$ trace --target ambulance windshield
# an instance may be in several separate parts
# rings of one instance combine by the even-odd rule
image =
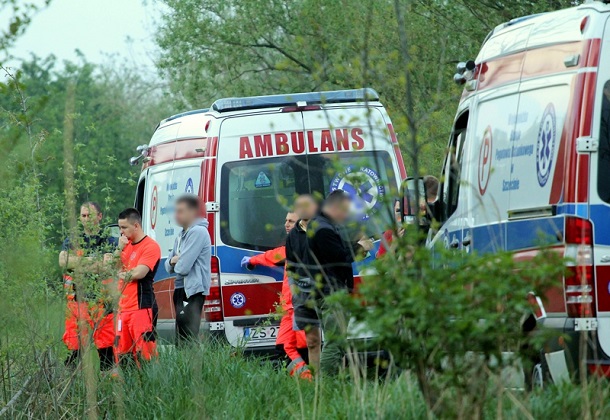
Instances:
[[[391,208],[397,185],[389,154],[385,152],[359,152],[354,153],[307,155],[239,161],[225,164],[222,168],[221,190],[221,237],[224,244],[256,250],[268,250],[283,244],[286,236],[284,228],[285,217],[295,198],[301,194],[311,194],[325,197],[330,191],[341,189],[349,193],[353,199],[352,209],[353,221],[348,230],[352,236],[359,237],[364,233],[370,236],[379,236],[393,215]]]

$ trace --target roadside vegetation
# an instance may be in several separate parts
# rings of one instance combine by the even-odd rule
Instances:
[[[150,81],[124,63],[90,64],[84,56],[79,63],[58,63],[54,57],[33,57],[14,69],[1,68],[0,95],[0,353],[0,418],[244,418],[466,418],[605,418],[610,409],[610,390],[606,381],[595,379],[529,391],[523,377],[508,379],[504,372],[531,363],[531,353],[522,351],[540,346],[540,337],[523,334],[519,325],[530,309],[524,298],[529,291],[543,292],[561,273],[563,263],[548,253],[528,262],[515,263],[509,255],[479,256],[443,255],[444,261],[432,266],[430,253],[419,246],[416,233],[404,237],[395,252],[376,265],[377,276],[363,286],[357,298],[336,300],[372,329],[378,338],[368,348],[389,350],[390,357],[380,357],[371,368],[357,363],[340,377],[308,382],[291,379],[279,363],[246,356],[212,341],[180,352],[164,346],[159,360],[117,379],[80,368],[71,371],[62,365],[67,352],[61,342],[65,305],[57,259],[60,241],[75,222],[76,203],[91,199],[102,202],[107,223],[112,223],[118,210],[132,203],[136,172],[126,164],[138,144],[146,143],[159,119],[186,109],[207,107],[217,97],[371,86],[379,91],[394,121],[411,174],[439,173],[459,90],[450,82],[456,61],[472,59],[489,29],[515,16],[570,6],[570,1],[514,1],[509,8],[490,1],[381,1],[377,2],[161,0],[169,10],[158,24],[158,68],[161,80]],[[35,16],[35,8],[14,9],[16,1],[0,0],[0,10],[16,13],[11,27],[0,35],[0,47],[4,52]],[[97,363],[93,352],[86,363]],[[375,309],[361,306],[363,298]],[[507,350],[516,353],[505,360]]]

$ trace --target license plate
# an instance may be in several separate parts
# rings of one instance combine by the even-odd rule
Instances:
[[[251,341],[266,340],[276,340],[279,329],[279,326],[267,326],[265,327],[248,327],[244,328],[244,338]]]

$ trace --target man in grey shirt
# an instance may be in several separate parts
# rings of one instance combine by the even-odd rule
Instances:
[[[195,341],[198,337],[204,300],[209,293],[211,278],[211,241],[208,229],[208,220],[200,217],[199,197],[189,194],[178,198],[175,203],[175,217],[177,224],[183,228],[176,239],[174,245],[165,263],[166,272],[175,274],[175,288],[173,296],[173,300],[176,316],[176,345],[181,345],[190,340]]]

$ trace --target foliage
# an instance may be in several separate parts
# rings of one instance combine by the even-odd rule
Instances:
[[[570,6],[573,1],[511,1],[509,5],[484,0],[436,1],[397,1],[405,16],[405,28],[412,60],[407,69],[413,81],[406,87],[394,1],[388,0],[365,2],[358,0],[309,0],[294,2],[275,0],[162,0],[168,11],[163,17],[156,37],[160,50],[158,68],[187,107],[207,107],[217,97],[241,96],[371,86],[380,92],[392,118],[409,159],[414,158],[404,141],[409,124],[419,123],[423,149],[419,156],[422,173],[438,173],[460,91],[451,81],[457,61],[474,59],[484,38],[496,25],[515,17]],[[414,98],[415,112],[405,109],[404,94],[406,89],[411,90]]]
[[[464,254],[460,251],[422,248],[416,243],[417,231],[409,228],[403,237],[396,239],[395,249],[376,263],[377,274],[364,282],[350,308],[350,312],[370,329],[375,344],[380,348],[389,351],[397,366],[413,371],[421,387],[425,400],[433,412],[449,416],[464,417],[459,411],[466,406],[474,418],[481,417],[486,401],[490,394],[505,386],[505,382],[499,379],[503,368],[527,364],[529,353],[521,351],[528,348],[541,349],[541,336],[524,334],[521,326],[525,318],[533,312],[526,297],[531,291],[540,296],[563,275],[563,262],[554,252],[543,250],[529,261],[516,261],[511,253],[497,253],[484,255]],[[498,382],[490,387],[493,378]],[[361,304],[364,296],[366,307]]]
[[[49,4],[52,0],[45,0],[41,2],[35,2],[16,0],[0,0],[0,15],[8,17],[8,24],[6,29],[0,29],[0,53],[6,52],[7,48],[11,46],[19,36],[23,34],[25,30],[31,21],[32,17],[40,10]]]
[[[2,68],[4,79],[0,86],[0,146],[4,152],[0,158],[0,175],[3,181],[0,187],[0,286],[2,290],[0,325],[0,385],[2,406],[20,390],[37,383],[48,384],[50,372],[63,358],[64,348],[57,334],[65,309],[57,303],[63,300],[62,282],[57,262],[59,243],[66,235],[65,220],[78,209],[68,209],[64,204],[70,202],[64,194],[64,121],[72,121],[75,165],[72,170],[76,183],[73,190],[66,193],[76,195],[75,208],[84,200],[100,201],[108,222],[114,222],[118,211],[132,203],[133,183],[137,169],[128,167],[127,161],[138,144],[147,142],[155,122],[170,113],[155,87],[142,80],[137,71],[112,63],[105,66],[95,66],[83,60],[77,64],[66,62],[59,66],[54,57],[43,59],[33,57],[15,70]],[[74,104],[72,111],[66,105],[71,99]],[[54,332],[49,334],[51,324]]]
[[[46,359],[46,350],[49,343],[55,341],[40,326],[50,322],[56,317],[46,312],[46,300],[55,293],[46,287],[55,280],[59,272],[55,268],[53,254],[45,241],[51,229],[49,214],[58,210],[58,203],[53,195],[42,195],[35,155],[38,145],[44,140],[44,134],[33,129],[22,87],[15,78],[9,75],[8,84],[3,86],[3,90],[10,89],[8,97],[16,102],[15,112],[3,114],[13,125],[23,138],[27,152],[20,155],[20,160],[3,157],[3,182],[0,186],[0,195],[2,202],[0,209],[0,287],[2,291],[0,321],[0,385],[2,401],[6,402],[27,378],[31,377],[38,364],[31,362]],[[33,314],[30,307],[42,303],[41,310]]]
[[[201,348],[188,348],[178,351],[171,348],[162,349],[159,360],[148,365],[141,371],[127,371],[119,381],[107,375],[99,378],[97,414],[102,418],[127,418],[132,419],[169,418],[178,419],[195,418],[228,419],[300,418],[305,419],[330,418],[390,419],[455,418],[451,413],[440,413],[435,416],[428,410],[418,389],[416,379],[409,372],[402,372],[390,380],[368,380],[359,384],[349,380],[335,379],[313,383],[295,380],[275,364],[254,358],[247,358],[229,348],[206,342]],[[522,391],[505,389],[489,395],[484,402],[484,418],[511,418],[546,419],[591,417],[602,419],[610,408],[610,391],[602,381],[584,389],[572,384],[529,394]],[[51,365],[44,371],[52,379],[49,383],[41,376],[37,376],[22,399],[10,409],[10,418],[82,418],[89,415],[83,403],[85,393],[82,370],[68,371],[63,366]],[[589,411],[582,410],[581,403],[585,395],[597,402]],[[463,405],[464,418],[474,418],[469,406]],[[59,334],[58,326],[52,325],[49,331]]]
[[[101,67],[87,62],[83,57],[80,63],[65,62],[61,64],[53,56],[43,59],[35,57],[22,63],[15,75],[15,83],[0,84],[0,110],[4,111],[1,116],[14,115],[19,104],[14,98],[16,84],[20,86],[27,104],[25,115],[33,131],[42,134],[33,157],[39,169],[39,179],[44,195],[60,195],[64,192],[63,141],[68,85],[75,84],[75,111],[71,117],[74,122],[74,175],[76,179],[76,204],[90,200],[99,201],[109,222],[115,222],[114,218],[119,211],[133,203],[134,184],[139,168],[131,167],[127,164],[129,157],[134,155],[137,144],[147,143],[156,123],[171,113],[169,104],[159,93],[158,86],[141,78],[136,70],[111,61]],[[0,123],[0,146],[8,152],[0,160],[16,160],[17,175],[24,170],[24,156],[29,156],[30,145],[25,139],[25,133],[15,119],[1,118]],[[56,236],[62,229],[63,217],[68,215],[60,212],[52,215]]]

